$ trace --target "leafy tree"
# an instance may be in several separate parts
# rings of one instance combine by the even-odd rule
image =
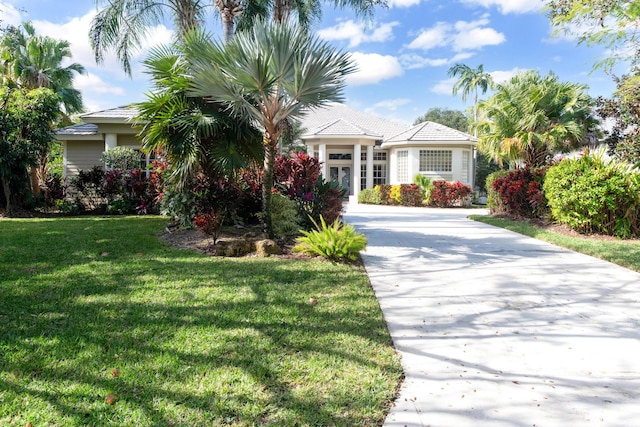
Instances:
[[[136,105],[141,110],[136,120],[141,127],[140,133],[145,151],[162,150],[171,164],[171,176],[170,183],[182,188],[199,171],[210,177],[230,174],[242,167],[252,160],[257,161],[262,159],[263,153],[260,132],[247,121],[230,116],[222,103],[207,102],[201,97],[192,97],[187,95],[190,81],[188,77],[188,54],[181,44],[177,43],[170,47],[163,47],[154,49],[144,63],[154,83],[154,89],[146,95],[147,100]]]
[[[495,94],[487,100],[480,103],[479,108],[482,118],[478,125],[480,140],[478,150],[502,163],[506,159],[509,163],[521,161],[528,167],[538,167],[546,164],[555,152],[572,149],[588,141],[589,136],[594,134],[598,122],[592,115],[594,100],[587,94],[585,85],[560,81],[556,75],[552,73],[542,77],[537,71],[527,71],[516,74],[510,81],[497,86]]]
[[[29,22],[24,22],[21,27],[7,27],[0,41],[4,63],[3,69],[5,84],[29,90],[41,87],[45,87],[50,89],[59,96],[63,113],[62,123],[66,125],[72,123],[68,115],[83,111],[82,97],[80,91],[73,87],[73,79],[76,74],[86,74],[83,66],[77,63],[72,63],[66,66],[61,65],[72,58],[70,43],[65,40],[60,40],[45,36],[40,36],[36,34],[34,26]],[[31,186],[34,193],[38,195],[48,176],[48,152],[42,152],[39,161],[31,169]]]
[[[6,202],[6,211],[8,215],[12,214],[19,196],[23,195],[27,180],[26,172],[28,167],[36,165],[42,154],[48,152],[50,144],[53,140],[52,125],[60,113],[59,106],[60,98],[49,89],[41,88],[29,91],[22,89],[12,89],[4,87],[0,89],[0,179]]]
[[[625,75],[620,78],[614,77],[618,88],[610,99],[598,98],[597,112],[600,117],[612,120],[613,125],[607,137],[606,141],[610,148],[620,159],[625,160],[633,164],[640,164],[640,106],[637,101],[640,97],[640,70],[635,69],[633,74]]]
[[[637,24],[640,19],[640,6],[637,1],[605,0],[592,1],[580,0],[548,0],[546,8],[547,15],[556,31],[576,36],[580,42],[590,45],[601,45],[606,48],[609,56],[597,62],[596,67],[611,68],[616,62],[630,60],[636,66],[640,58],[640,41],[637,30]]]
[[[459,76],[458,80],[454,85],[452,91],[454,96],[461,90],[462,101],[466,101],[468,95],[473,93],[474,99],[474,122],[478,122],[478,91],[481,90],[483,94],[494,87],[494,83],[490,74],[485,72],[482,64],[473,70],[468,65],[457,63],[448,70],[448,76],[453,77]]]
[[[223,44],[195,34],[186,41],[193,53],[191,62],[192,72],[192,84],[191,95],[204,97],[226,103],[235,115],[257,121],[263,128],[263,142],[265,151],[263,167],[263,219],[266,231],[272,236],[272,227],[270,214],[275,152],[286,119],[301,117],[307,109],[324,106],[329,102],[342,100],[344,77],[355,70],[346,54],[337,51],[328,44],[310,35],[299,26],[291,25],[276,25],[259,21],[250,31],[238,33],[231,42]]]
[[[463,132],[467,132],[469,127],[469,121],[467,116],[462,111],[443,108],[431,108],[424,115],[420,116],[414,121],[414,125],[427,121],[438,123]]]

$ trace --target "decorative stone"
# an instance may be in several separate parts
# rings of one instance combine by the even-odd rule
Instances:
[[[277,255],[282,253],[281,249],[273,240],[267,239],[263,239],[265,240],[260,240],[255,243],[255,248],[258,256],[263,257],[268,257],[272,255]]]
[[[250,242],[244,240],[240,240],[226,241],[222,240],[217,242],[215,246],[215,252],[216,256],[235,257],[239,257],[244,256],[252,252],[252,248]]]

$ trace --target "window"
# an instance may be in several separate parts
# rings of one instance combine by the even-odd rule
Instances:
[[[387,165],[385,164],[374,164],[373,167],[373,185],[379,185],[386,184],[387,182]]]
[[[383,152],[377,151],[379,152],[374,152],[373,156],[373,160],[376,161],[387,161],[387,152]]]
[[[361,164],[360,184],[360,189],[362,190],[366,188],[366,180],[367,182],[366,175],[366,164]]]
[[[362,151],[361,154],[360,159],[361,157],[361,161],[366,161],[367,157],[367,153],[366,151]]]
[[[350,153],[330,153],[329,156],[329,160],[352,160],[352,154]]]
[[[397,151],[397,181],[400,183],[404,183],[408,182],[408,150]]]
[[[419,158],[420,172],[427,173],[452,172],[452,150],[420,150]]]
[[[462,154],[462,170],[461,177],[464,182],[465,183],[469,183],[471,182],[470,177],[470,152],[468,151],[463,151]]]

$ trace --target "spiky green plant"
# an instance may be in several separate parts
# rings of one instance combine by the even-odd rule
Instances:
[[[362,234],[357,232],[353,226],[341,223],[337,218],[331,225],[327,225],[321,214],[319,224],[312,219],[316,229],[309,231],[300,231],[304,235],[296,239],[297,244],[294,248],[294,252],[300,252],[314,255],[318,255],[334,261],[345,260],[355,261],[358,257],[361,250],[365,249],[367,242],[366,237]]]

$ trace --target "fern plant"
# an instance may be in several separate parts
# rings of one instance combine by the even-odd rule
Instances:
[[[316,229],[309,231],[300,231],[304,235],[296,239],[297,243],[293,250],[296,252],[300,252],[312,255],[319,255],[325,258],[335,261],[343,260],[347,259],[353,261],[357,259],[360,251],[366,247],[367,243],[366,237],[362,234],[357,232],[353,226],[342,224],[337,218],[331,225],[327,225],[323,217],[320,215],[320,224],[312,220]]]

